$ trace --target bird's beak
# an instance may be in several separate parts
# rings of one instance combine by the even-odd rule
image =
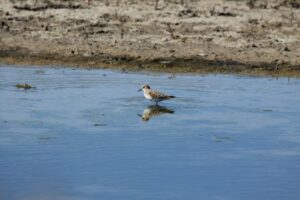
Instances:
[[[139,92],[143,89],[141,87],[137,92]]]

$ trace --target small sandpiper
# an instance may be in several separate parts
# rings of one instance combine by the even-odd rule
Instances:
[[[138,91],[144,90],[143,91],[144,97],[149,100],[153,102],[157,105],[158,102],[166,100],[173,98],[175,98],[175,96],[167,95],[161,92],[153,90],[151,90],[149,85],[143,85]]]

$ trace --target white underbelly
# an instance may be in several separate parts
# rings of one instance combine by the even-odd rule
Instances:
[[[149,100],[153,100],[151,96],[149,94],[145,93],[144,92],[144,97]]]
[[[158,102],[163,101],[161,99],[157,99],[151,98],[153,97],[148,94],[144,94],[144,97],[149,100],[153,102]]]

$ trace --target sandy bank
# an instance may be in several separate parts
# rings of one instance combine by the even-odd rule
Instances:
[[[183,5],[180,0],[160,0],[156,6],[155,1],[141,0],[128,0],[98,1],[94,0],[89,4],[83,0],[65,1],[51,0],[2,0],[0,4],[0,62],[12,63],[45,64],[63,64],[80,66],[103,67],[120,67],[130,70],[149,70],[173,72],[203,72],[256,73],[300,75],[300,2],[295,0],[291,1],[278,0],[264,1],[254,1],[254,5],[249,5],[249,1],[203,0],[199,1],[185,0]]]

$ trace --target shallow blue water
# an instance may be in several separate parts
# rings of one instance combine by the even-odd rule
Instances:
[[[63,68],[31,67],[0,66],[0,199],[7,200],[67,200],[126,199],[130,200],[151,199],[174,200],[178,199],[235,200],[271,199],[276,200],[300,200],[300,79],[276,78],[261,78],[227,75],[179,75],[171,79],[169,74],[158,75],[154,74],[122,73],[105,70],[94,70]],[[163,107],[153,108],[137,90],[141,85],[148,83],[154,88],[176,96],[176,99],[159,103]],[[18,89],[13,86],[19,83],[29,83],[37,88],[29,90]]]

